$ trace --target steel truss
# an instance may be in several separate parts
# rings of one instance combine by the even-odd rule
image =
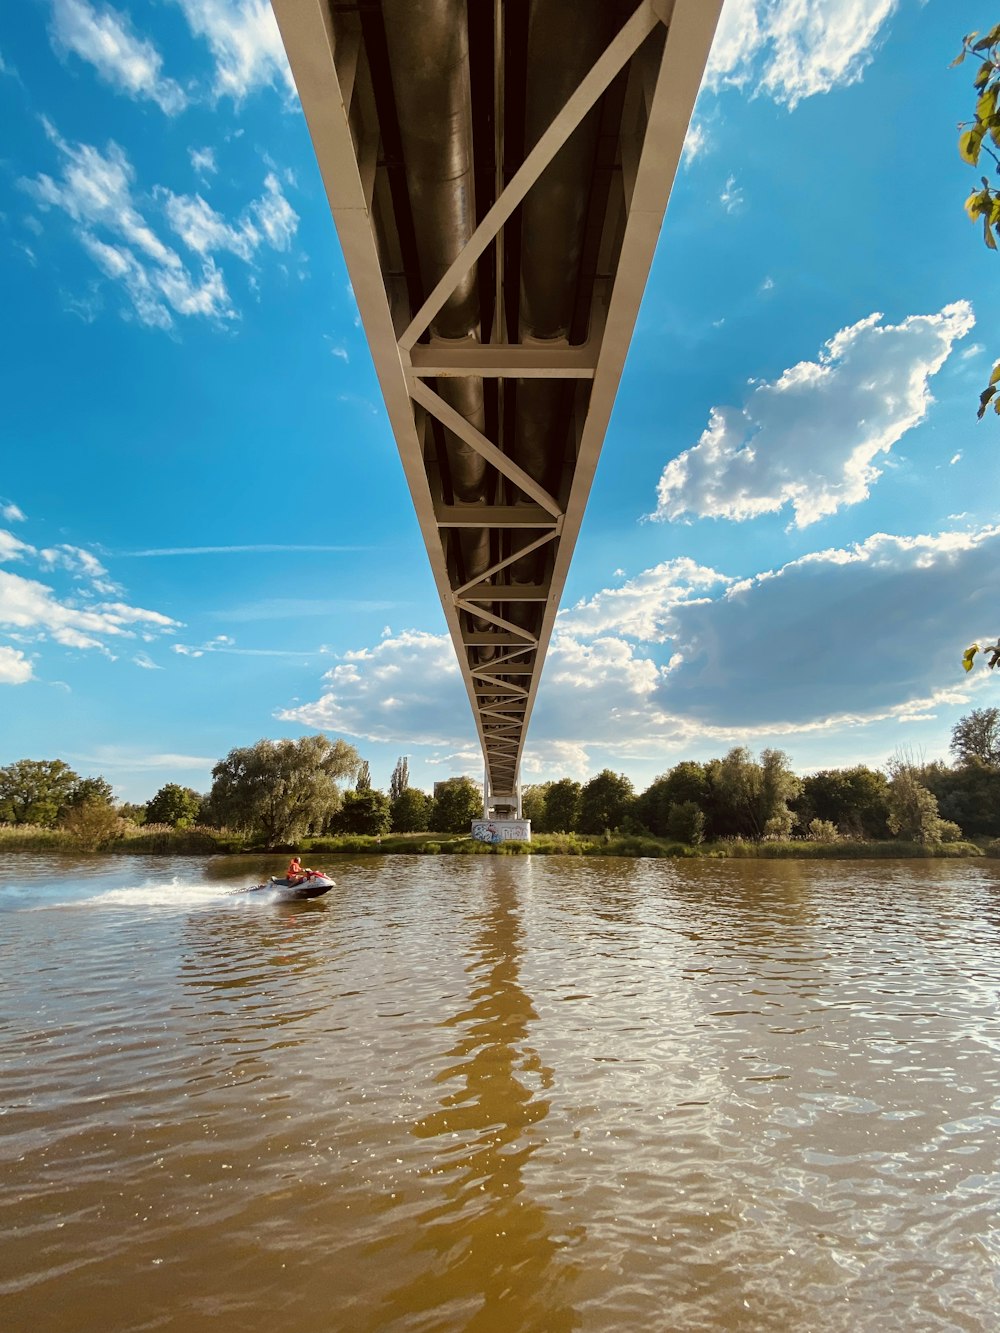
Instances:
[[[272,0],[303,106],[364,327],[484,752],[487,811],[520,810],[519,773],[528,721],[640,303],[722,0]]]

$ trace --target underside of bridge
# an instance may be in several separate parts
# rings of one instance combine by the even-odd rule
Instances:
[[[722,0],[273,0],[483,750],[488,811],[519,811],[519,768],[535,694],[640,302]]]

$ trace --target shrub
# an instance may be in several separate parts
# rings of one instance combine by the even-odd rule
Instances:
[[[70,835],[75,845],[84,851],[95,851],[110,844],[121,831],[122,822],[118,813],[108,802],[99,798],[91,798],[69,808],[62,819],[62,826]]]
[[[839,834],[836,825],[831,821],[815,818],[809,822],[807,834],[808,840],[812,842],[835,842],[839,840]]]

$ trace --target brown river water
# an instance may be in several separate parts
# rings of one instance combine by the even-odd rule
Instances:
[[[56,861],[21,854],[0,863],[0,1327],[7,1333],[428,1331],[711,1330],[909,1333],[1000,1328],[1000,862],[683,862],[511,857],[336,858],[337,890],[303,905],[225,895],[277,868],[265,859]]]

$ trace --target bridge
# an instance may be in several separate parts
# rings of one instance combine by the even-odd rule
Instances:
[[[306,118],[390,421],[475,719],[485,761],[484,814],[520,814],[519,766],[543,664],[722,0],[271,0]]]

